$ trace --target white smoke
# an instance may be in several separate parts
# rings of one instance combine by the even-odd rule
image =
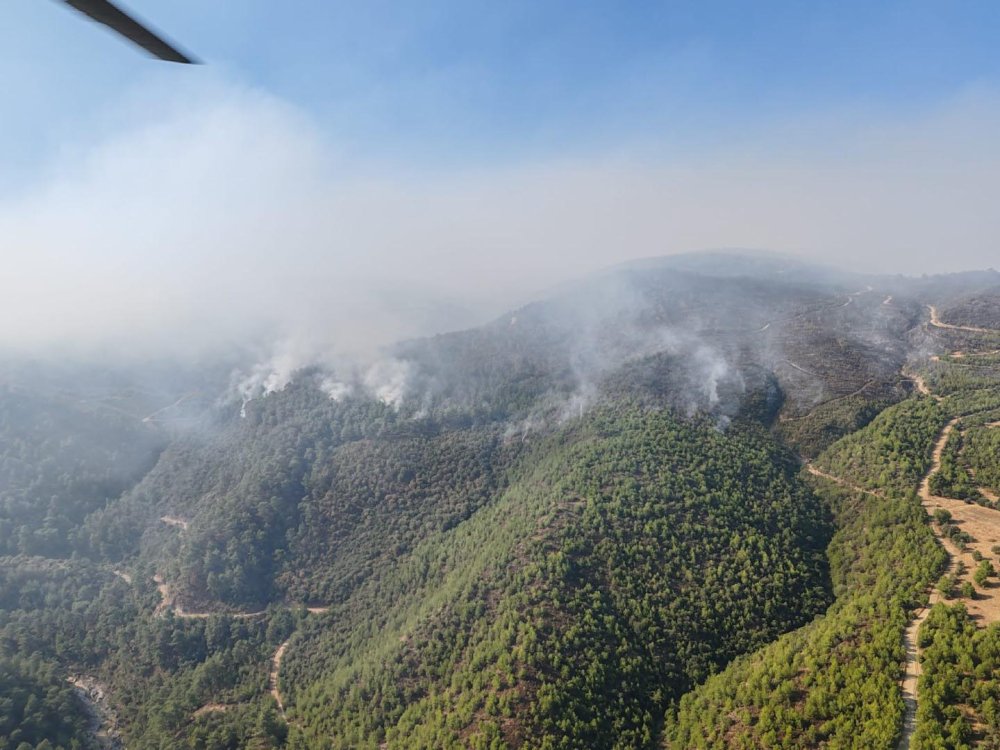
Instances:
[[[236,394],[246,400],[266,396],[272,393],[283,390],[291,381],[296,371],[302,368],[303,364],[290,352],[277,354],[265,361],[253,365],[249,373],[244,374],[240,372],[235,373],[234,377],[236,381],[234,387]]]
[[[277,347],[274,353],[262,360],[252,365],[248,371],[237,369],[232,373],[230,390],[223,402],[235,399],[241,402],[240,416],[245,418],[247,404],[254,399],[265,397],[273,393],[281,391],[292,381],[296,373],[309,364],[308,358],[304,357],[290,342],[286,341]]]
[[[720,400],[718,391],[720,383],[724,378],[736,376],[740,379],[740,383],[742,387],[742,379],[719,352],[705,345],[699,345],[694,352],[693,357],[699,373],[703,378],[703,392],[710,408],[718,405]]]
[[[376,399],[386,404],[399,408],[410,391],[410,382],[414,368],[411,363],[397,359],[380,360],[369,367],[363,377],[363,384],[366,391]]]
[[[344,165],[341,149],[307,115],[273,97],[221,85],[215,90],[132,120],[101,144],[68,144],[35,185],[0,201],[0,227],[6,284],[0,299],[0,347],[66,350],[105,347],[119,357],[211,352],[264,331],[325,336],[347,351],[479,323],[552,285],[627,259],[705,247],[763,247],[790,249],[871,270],[945,270],[995,263],[1000,217],[991,202],[1000,164],[994,136],[1000,113],[995,96],[957,102],[918,121],[877,126],[808,128],[818,143],[765,143],[733,153],[691,154],[683,160],[589,154],[579,158],[423,174]]]
[[[321,391],[327,395],[333,401],[338,402],[350,395],[354,392],[354,387],[350,384],[340,380],[333,376],[327,376],[322,378],[319,385]]]

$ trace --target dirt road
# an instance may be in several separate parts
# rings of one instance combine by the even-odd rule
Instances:
[[[186,401],[198,395],[198,392],[193,392],[183,395],[174,402],[157,410],[142,418],[142,423],[148,423],[156,421],[159,415],[180,405]]]
[[[973,572],[978,564],[973,557],[973,551],[977,551],[988,559],[996,558],[991,548],[1000,543],[1000,511],[960,500],[932,495],[930,491],[930,479],[941,468],[941,458],[948,439],[960,419],[955,417],[943,427],[935,442],[931,465],[921,481],[918,492],[922,505],[931,517],[939,507],[948,510],[952,517],[952,522],[973,538],[964,551],[960,550],[934,525],[934,533],[950,557],[947,574],[956,574],[960,586],[965,581],[972,582]],[[905,706],[902,730],[896,750],[907,750],[916,725],[917,691],[921,671],[918,633],[932,606],[942,600],[939,592],[935,586],[929,593],[928,605],[917,612],[904,632],[905,664],[901,687]],[[1000,621],[1000,583],[993,581],[983,588],[977,587],[975,599],[963,600],[971,617],[983,625]],[[882,495],[825,472],[810,463],[805,466],[810,473],[849,488],[878,496]]]
[[[933,516],[935,510],[942,508],[951,513],[953,522],[974,539],[961,551],[940,533],[940,528],[935,527],[935,533],[950,558],[948,574],[957,574],[958,583],[972,582],[973,572],[978,564],[972,555],[975,550],[988,559],[996,556],[991,549],[1000,542],[1000,511],[960,500],[933,495],[930,490],[930,478],[940,469],[942,454],[948,439],[960,419],[955,417],[942,430],[934,446],[931,467],[921,482],[918,493],[922,504],[929,515]],[[910,739],[915,728],[917,700],[917,685],[921,671],[917,635],[932,606],[942,598],[935,587],[930,593],[928,606],[919,611],[905,632],[906,665],[902,689],[906,706],[903,729],[897,748],[903,750],[909,747]],[[975,598],[963,601],[971,617],[982,625],[1000,621],[1000,585],[994,581],[977,590]]]
[[[884,498],[885,497],[881,492],[865,488],[859,485],[854,484],[842,478],[830,474],[818,468],[811,463],[807,463],[806,466],[807,471],[815,476],[823,478],[850,489]]]
[[[285,710],[279,689],[278,682],[278,677],[282,660],[287,649],[290,638],[280,644],[272,659],[271,669],[269,675],[269,682],[270,692],[277,704],[280,712],[283,718],[285,717]]]
[[[940,320],[936,307],[932,305],[928,305],[930,312],[930,325],[944,329],[959,330],[977,333],[996,333],[997,331],[993,329],[969,326],[956,325],[945,323]]]
[[[261,610],[250,612],[194,611],[186,610],[177,600],[169,585],[160,573],[153,575],[153,580],[156,584],[162,600],[153,613],[162,616],[170,609],[176,617],[190,619],[206,619],[214,615],[222,615],[242,619],[252,618],[264,615],[267,610]],[[183,531],[188,530],[189,522],[177,517],[166,515],[160,517],[160,521]]]
[[[901,686],[905,708],[901,734],[897,746],[897,750],[908,750],[912,735],[916,727],[916,718],[919,678],[922,672],[922,668],[919,657],[918,636],[920,628],[928,616],[931,608],[942,599],[936,587],[931,590],[927,605],[918,611],[904,632],[904,645],[906,656],[904,675]],[[947,573],[954,573],[956,568],[956,560],[953,556],[950,560]]]
[[[266,610],[260,610],[249,612],[203,611],[194,611],[186,610],[176,599],[168,584],[160,574],[155,574],[153,578],[161,597],[161,601],[153,614],[164,616],[168,610],[172,611],[175,617],[189,619],[205,619],[215,615],[241,619],[255,618],[266,614]]]
[[[937,400],[941,400],[939,396],[934,395],[931,391],[922,375],[918,373],[909,371],[905,366],[902,371],[902,377],[911,381],[915,384],[919,393],[926,396],[931,396]]]
[[[916,718],[919,678],[922,671],[918,641],[919,629],[928,616],[931,607],[941,599],[938,588],[933,587],[929,594],[928,604],[917,612],[904,632],[905,664],[901,687],[905,706],[902,730],[897,745],[897,750],[907,750],[916,727]],[[927,500],[930,496],[929,489],[930,477],[940,469],[942,455],[944,447],[957,419],[953,419],[942,430],[938,437],[933,450],[931,466],[921,481],[919,492],[922,504],[927,508]],[[951,549],[944,547],[949,554],[948,573],[956,572],[957,560]],[[941,537],[937,535],[940,542]]]
[[[281,643],[272,658],[271,669],[269,675],[269,689],[276,702],[282,717],[286,719],[284,702],[281,696],[278,683],[280,668],[292,636],[288,636],[290,637]],[[306,611],[311,614],[321,614],[329,611],[329,606],[321,607],[307,607]]]

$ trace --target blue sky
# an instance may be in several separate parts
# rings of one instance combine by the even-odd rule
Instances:
[[[147,59],[55,1],[6,0],[0,35],[0,77],[5,95],[2,160],[28,169],[69,139],[97,137],[110,125],[98,115],[152,84],[167,94],[219,78],[266,91],[303,109],[351,155],[430,166],[539,158],[544,155],[615,149],[712,147],[790,117],[843,110],[885,114],[920,111],[971,86],[995,86],[1000,70],[995,33],[1000,26],[1000,4],[989,2],[646,2],[339,2],[327,0],[133,0],[125,5],[208,62],[202,69],[174,68]]]
[[[104,338],[170,344],[198,337],[209,347],[267,326],[312,349],[363,345],[481,322],[560,283],[628,259],[718,247],[763,248],[859,270],[922,273],[999,266],[1000,55],[995,54],[1000,5],[994,2],[520,2],[355,2],[284,0],[129,0],[128,8],[207,63],[198,67],[157,62],[55,0],[4,0],[0,39],[0,243],[6,252],[0,300],[0,344]]]

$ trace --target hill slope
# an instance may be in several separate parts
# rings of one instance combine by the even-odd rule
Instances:
[[[943,462],[939,486],[993,485],[992,434],[986,413],[996,395],[995,353],[976,353],[985,334],[949,322],[984,306],[998,280],[990,273],[913,280],[834,273],[782,259],[728,255],[649,260],[569,287],[477,329],[401,343],[374,361],[279,374],[257,361],[250,372],[156,373],[156,387],[141,387],[133,371],[70,371],[12,364],[1,371],[0,524],[8,553],[0,583],[0,659],[37,654],[31,677],[54,705],[64,699],[44,681],[80,673],[100,685],[128,747],[539,747],[733,747],[890,746],[904,711],[897,681],[907,615],[944,559],[910,490],[929,466],[928,447],[948,417],[977,412]],[[869,494],[800,473],[799,455],[815,458],[815,468]],[[91,741],[71,720],[51,736]],[[941,324],[929,322],[926,304],[940,308]],[[947,399],[915,398],[920,385]]]

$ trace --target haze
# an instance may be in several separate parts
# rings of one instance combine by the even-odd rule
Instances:
[[[902,25],[873,10],[885,27],[878,67],[896,65],[901,73],[880,91],[854,83],[860,72],[836,55],[830,71],[814,61],[792,79],[769,76],[762,49],[753,58],[759,78],[723,78],[747,56],[724,9],[686,20],[687,36],[643,37],[641,53],[625,48],[631,29],[653,9],[615,12],[621,39],[600,49],[607,70],[570,69],[601,33],[600,19],[567,7],[573,31],[549,41],[536,34],[522,43],[557,56],[511,63],[532,83],[528,95],[491,67],[498,57],[519,55],[519,33],[533,16],[525,6],[490,34],[496,47],[478,52],[473,42],[486,23],[462,35],[455,60],[392,37],[396,56],[380,77],[372,53],[359,48],[271,42],[266,59],[287,55],[277,73],[235,42],[241,24],[199,31],[199,12],[193,4],[132,3],[209,61],[202,69],[167,70],[54,6],[18,3],[1,38],[14,50],[0,64],[9,110],[1,153],[11,166],[0,194],[0,234],[4,249],[0,345],[18,350],[190,354],[248,341],[281,341],[283,349],[335,353],[368,349],[396,339],[480,323],[563,282],[630,259],[716,247],[764,248],[856,270],[917,274],[995,266],[1000,217],[992,203],[1000,171],[1000,94],[993,71],[976,62],[987,41],[963,24],[948,44],[968,46],[967,64],[921,82],[925,64],[905,43],[924,38],[941,19],[927,13]],[[436,44],[446,44],[454,7],[436,4],[434,16],[417,25]],[[771,35],[790,37],[830,13],[784,16]],[[291,8],[315,42],[310,16],[327,18],[329,11],[304,3]],[[77,69],[84,98],[45,87],[64,78]],[[844,52],[834,29],[813,39],[823,50]],[[365,34],[382,16],[343,12]],[[28,69],[39,85],[29,91],[22,79]],[[474,71],[461,83],[453,78],[463,65]],[[420,79],[398,77],[407,65]],[[40,38],[37,48],[13,38]],[[535,90],[551,84],[549,101]]]

